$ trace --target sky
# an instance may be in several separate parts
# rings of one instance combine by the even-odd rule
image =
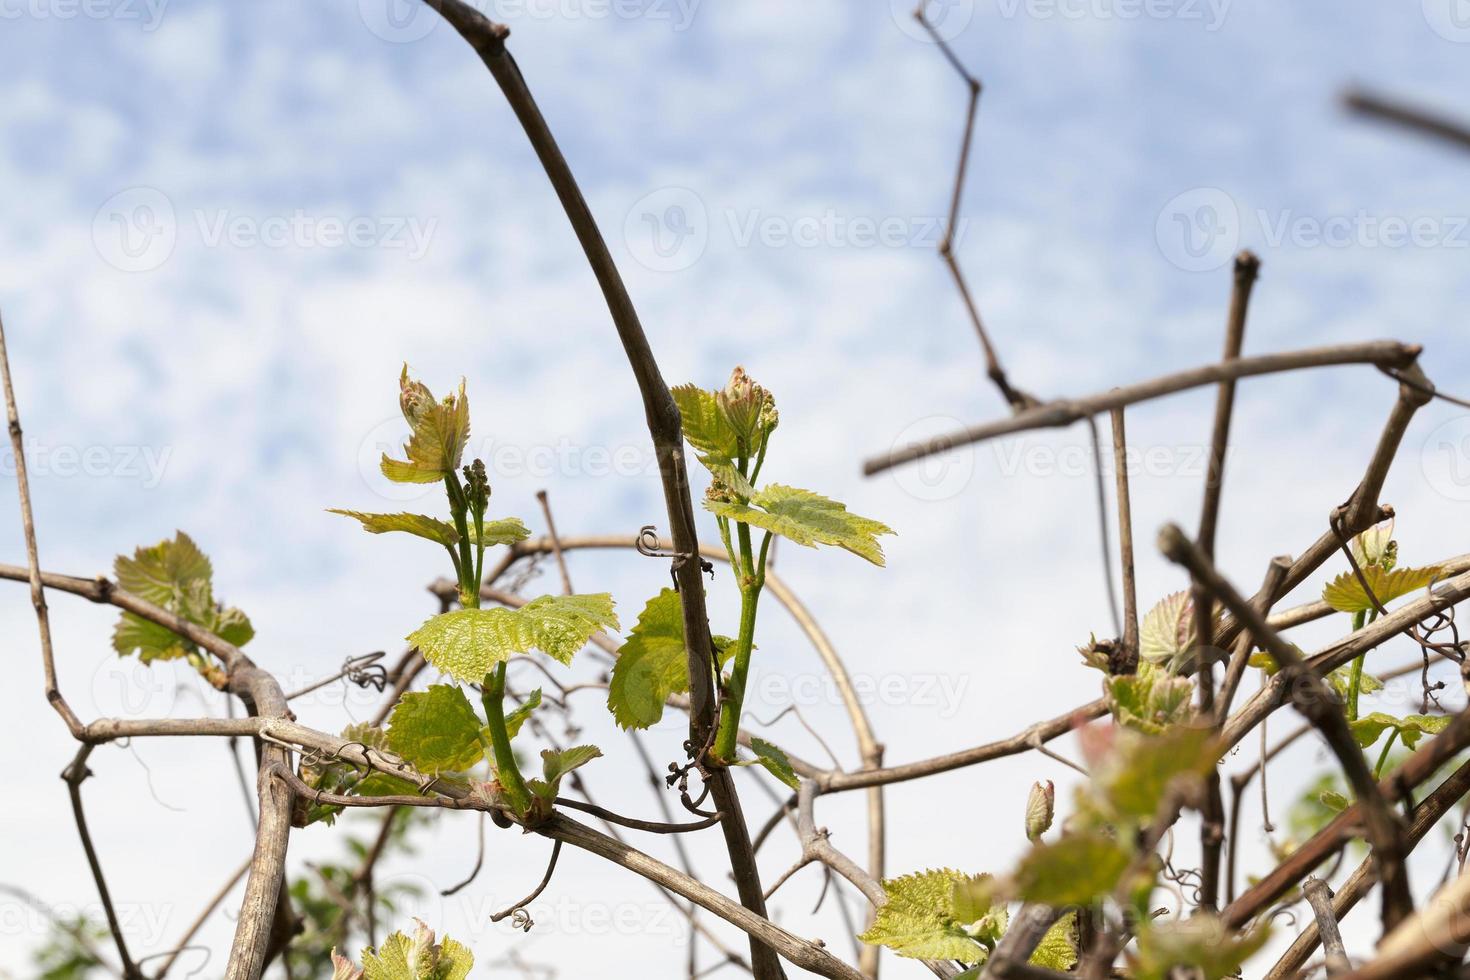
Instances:
[[[26,436],[42,565],[72,575],[108,573],[113,557],[185,529],[214,559],[216,594],[247,611],[259,632],[247,651],[294,689],[338,670],[345,656],[390,650],[436,609],[424,586],[447,571],[437,548],[366,534],[325,507],[385,510],[442,505],[378,477],[377,456],[404,436],[394,384],[404,361],[438,393],[466,378],[478,452],[491,468],[492,512],[545,528],[534,494],[547,489],[561,534],[626,534],[667,521],[636,388],[593,278],[514,118],[472,51],[428,10],[406,1],[0,0],[0,299]],[[1086,427],[1022,435],[867,479],[861,461],[899,444],[1005,414],[962,306],[936,253],[964,123],[965,87],[911,20],[907,0],[481,0],[498,20],[610,243],[667,380],[718,387],[737,363],[775,393],[782,418],[765,473],[822,492],[894,527],[884,570],[839,551],[778,546],[776,568],[820,619],[857,679],[891,763],[1004,737],[1098,694],[1074,647],[1111,632]],[[1218,357],[1234,250],[1252,248],[1263,262],[1244,345],[1249,354],[1384,337],[1424,344],[1423,368],[1446,391],[1469,391],[1466,155],[1347,115],[1340,95],[1355,84],[1451,113],[1470,77],[1470,11],[1461,0],[1344,6],[1317,0],[945,0],[932,17],[984,87],[956,250],[1014,383],[1043,397],[1083,395]],[[165,950],[249,851],[250,831],[224,750],[210,742],[140,742],[97,750],[84,789],[99,851],[138,955]],[[1337,368],[1241,383],[1217,547],[1222,570],[1252,589],[1273,555],[1304,549],[1354,487],[1396,393],[1370,368]],[[530,934],[487,914],[531,889],[547,858],[541,841],[495,833],[477,886],[410,909],[471,946],[483,967],[513,955],[575,975],[680,975],[688,935],[646,884],[584,855],[566,855]],[[61,909],[98,909],[58,775],[75,748],[43,698],[38,644],[25,587],[0,590],[9,682],[0,688],[11,805],[0,810],[0,878]],[[938,866],[1004,872],[1024,849],[1024,794],[1034,779],[1075,782],[1055,761],[1027,756],[892,789],[889,873]],[[1213,393],[1200,390],[1129,411],[1142,603],[1187,584],[1152,548],[1155,527],[1196,522]],[[61,687],[81,717],[223,714],[224,702],[179,668],[142,668],[111,653],[112,611],[58,595],[51,600]],[[1387,486],[1405,560],[1421,562],[1469,551],[1461,534],[1470,492],[1470,414],[1440,402],[1418,413]],[[756,729],[793,703],[848,768],[858,761],[840,704],[792,620],[774,605],[762,615],[747,723]],[[384,873],[435,896],[474,862],[474,820],[446,817]],[[586,776],[605,802],[647,816],[657,811],[634,757],[590,692],[575,719],[608,753]],[[625,626],[666,580],[665,567],[631,552],[573,555],[576,588],[614,593]],[[821,880],[808,870],[777,893],[772,912],[787,927],[852,952],[833,903],[812,915]],[[11,897],[0,898],[0,969],[22,978],[45,922]],[[297,703],[303,721],[330,730],[373,713],[374,699],[335,684]],[[819,802],[838,847],[864,850],[860,797]],[[11,456],[4,455],[0,554],[24,562]],[[316,826],[292,836],[292,869],[340,854],[341,836]],[[231,922],[218,915],[202,936],[217,952],[180,967],[219,976]],[[768,734],[807,759],[823,749],[789,713]],[[1307,745],[1272,782],[1280,800],[1325,757]],[[710,587],[715,630],[733,631],[737,607],[727,578]],[[670,716],[647,740],[661,763],[678,757],[683,727]],[[718,843],[695,843],[704,881],[725,884]],[[770,813],[759,774],[740,776],[749,818]],[[1375,934],[1370,911],[1346,920],[1350,946],[1365,951]],[[789,838],[762,854],[764,875],[775,877],[797,854]],[[1340,616],[1295,638],[1308,650],[1348,629]],[[1298,589],[1291,601],[1314,599],[1334,565]],[[1382,650],[1385,668],[1413,658],[1402,640]],[[559,589],[544,565],[526,595]],[[885,976],[924,975],[889,957]],[[1255,828],[1245,856],[1265,860]]]

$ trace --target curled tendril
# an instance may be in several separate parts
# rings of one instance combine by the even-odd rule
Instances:
[[[639,554],[648,557],[672,559],[670,569],[674,591],[679,591],[677,573],[689,559],[698,557],[693,553],[667,552],[660,550],[661,543],[655,525],[645,525],[641,529],[633,545]],[[714,569],[712,562],[699,558],[699,563],[702,572],[709,574],[713,579]]]

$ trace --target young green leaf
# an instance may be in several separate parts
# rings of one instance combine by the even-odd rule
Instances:
[[[967,964],[983,962],[988,955],[988,949],[965,932],[955,910],[956,885],[980,879],[951,869],[937,869],[906,875],[882,882],[888,900],[877,908],[872,926],[857,938],[868,944],[886,946],[902,957],[925,959],[955,959]],[[966,907],[967,918],[975,909]]]
[[[410,440],[404,447],[406,460],[396,460],[383,453],[380,464],[381,471],[390,481],[406,483],[431,483],[440,481],[457,470],[469,436],[470,426],[468,403],[463,379],[457,392],[438,402],[426,386],[410,379],[405,364],[400,379],[400,408],[411,429]]]
[[[1318,798],[1322,805],[1335,812],[1340,812],[1346,809],[1350,805],[1350,801],[1341,794],[1330,790],[1325,790],[1318,794]]]
[[[545,749],[541,753],[543,764],[543,778],[527,780],[527,786],[548,806],[558,794],[561,780],[568,773],[602,756],[601,750],[596,745],[582,745],[560,750]]]
[[[1076,912],[1068,912],[1050,927],[1030,957],[1030,964],[1044,968],[1067,973],[1077,964],[1078,954]]]
[[[1400,718],[1381,712],[1374,712],[1350,722],[1350,728],[1359,745],[1364,748],[1371,746],[1388,730],[1397,730],[1400,741],[1410,750],[1415,748],[1421,736],[1425,734],[1437,734],[1445,729],[1451,720],[1450,715],[1432,716],[1413,714]]]
[[[738,762],[737,765],[749,765],[758,764],[762,766],[776,778],[793,790],[799,789],[799,780],[795,773],[785,752],[775,745],[752,735],[751,746],[756,755],[755,759]]]
[[[1444,575],[1443,565],[1436,565],[1419,568],[1399,568],[1389,571],[1378,565],[1368,565],[1361,568],[1364,577],[1379,603],[1383,604],[1426,587]],[[1364,612],[1375,608],[1357,575],[1350,570],[1341,574],[1324,587],[1323,600],[1335,610],[1350,613]]]
[[[483,534],[478,534],[473,521],[469,522],[468,533],[470,544],[483,544],[486,548],[498,545],[510,545],[526,539],[531,532],[519,518],[510,517],[493,520],[484,520],[483,525]]]
[[[1016,885],[1022,898],[1028,901],[1057,906],[1085,905],[1112,893],[1129,865],[1132,855],[1115,838],[1095,831],[1062,837],[1058,842],[1038,844],[1022,859],[1015,876]]]
[[[683,384],[670,389],[681,416],[684,438],[698,451],[731,460],[740,452],[737,434],[718,404],[715,393],[700,388],[693,384]]]
[[[688,669],[681,600],[674,589],[665,589],[648,601],[630,635],[619,650],[609,683],[608,704],[617,724],[623,728],[646,729],[661,721],[668,696],[689,690]],[[722,665],[733,653],[733,640],[716,636],[714,641]]]
[[[1194,609],[1191,595],[1186,590],[1170,594],[1158,602],[1145,616],[1140,626],[1140,658],[1158,664],[1178,667],[1194,648],[1196,637]],[[1215,617],[1217,624],[1220,618],[1220,608],[1215,606]]]
[[[1241,935],[1229,929],[1212,913],[1200,912],[1190,917],[1173,921],[1144,921],[1137,938],[1138,951],[1132,975],[1136,980],[1168,980],[1179,967],[1193,967],[1199,980],[1220,980],[1235,975],[1248,958],[1260,949],[1269,937],[1269,928],[1262,927]]]
[[[520,608],[462,609],[432,617],[407,638],[430,663],[456,679],[467,682],[478,682],[495,664],[506,660],[513,654],[539,650],[566,664],[600,628],[616,629],[618,625],[609,593],[538,597]]]
[[[883,552],[876,539],[878,535],[896,533],[880,522],[850,513],[843,504],[807,490],[772,483],[751,497],[749,505],[731,501],[705,499],[705,507],[717,515],[781,535],[799,544],[814,547],[819,543],[841,547],[879,566],[884,564]]]
[[[114,563],[114,574],[121,588],[190,621],[238,647],[246,643],[254,636],[253,626],[243,612],[235,608],[221,608],[212,594],[212,566],[190,537],[181,531],[171,540],[165,540],[151,547],[136,549],[134,557],[118,556]],[[113,647],[121,655],[138,654],[143,662],[178,658],[199,653],[195,645],[172,631],[125,611],[114,628]]]
[[[485,758],[481,734],[483,723],[463,691],[456,685],[432,685],[424,693],[411,692],[404,694],[390,717],[387,738],[390,749],[418,769],[429,773],[466,771]]]
[[[1051,827],[1054,816],[1055,788],[1051,780],[1034,783],[1028,797],[1025,816],[1025,829],[1028,840],[1035,842]]]
[[[1124,727],[1150,735],[1160,735],[1171,726],[1187,721],[1193,716],[1193,685],[1190,680],[1171,674],[1162,666],[1144,660],[1139,663],[1136,674],[1109,676],[1105,682],[1110,707],[1116,720]]]
[[[1179,726],[1159,736],[1131,736],[1118,740],[1112,758],[1095,773],[1095,784],[1110,807],[1117,815],[1144,821],[1153,816],[1171,786],[1182,780],[1197,780],[1210,770],[1219,756],[1219,744],[1209,729]]]
[[[364,980],[465,980],[474,964],[473,956],[468,948],[448,937],[436,945],[434,932],[420,920],[414,920],[419,924],[412,938],[398,931],[387,938],[376,950],[363,949]]]
[[[328,512],[358,520],[368,533],[406,532],[451,548],[458,543],[458,535],[454,527],[447,522],[430,517],[408,513],[384,514],[329,508]]]
[[[539,707],[542,701],[542,689],[536,688],[528,695],[523,703],[507,714],[505,718],[505,725],[508,737],[513,739],[517,734],[535,709]]]

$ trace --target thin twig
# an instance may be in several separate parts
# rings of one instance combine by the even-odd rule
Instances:
[[[1110,410],[1115,478],[1115,486],[1123,596],[1123,633],[1121,639],[1122,647],[1116,673],[1129,674],[1136,672],[1138,662],[1139,632],[1138,608],[1127,450],[1125,408],[1117,407]]]
[[[1326,962],[1326,968],[1328,976],[1334,976],[1350,970],[1352,965],[1347,956],[1337,919],[1332,906],[1332,893],[1326,882],[1316,877],[1310,877],[1303,883],[1303,892],[1313,911],[1322,941]]]
[[[1423,348],[1394,341],[1375,341],[1315,348],[1239,359],[1228,363],[1213,363],[1078,399],[1050,401],[1004,419],[977,425],[873,457],[865,462],[863,471],[868,477],[899,465],[1004,435],[1041,428],[1061,427],[1116,408],[1143,402],[1221,381],[1313,368],[1360,364],[1404,368],[1413,362]]]
[[[142,980],[143,975],[131,957],[124,936],[88,826],[81,796],[81,783],[92,774],[86,763],[95,746],[83,743],[79,748],[77,754],[61,775],[67,785],[77,831],[119,956],[123,980]]]
[[[13,387],[2,318],[0,318],[0,380],[3,384],[9,430],[14,459],[19,500],[27,557],[32,604],[34,608],[40,640],[46,697],[63,720],[73,737],[79,737],[82,724],[60,692],[57,680],[48,610],[42,587],[35,527],[29,485],[29,479],[17,402]]]

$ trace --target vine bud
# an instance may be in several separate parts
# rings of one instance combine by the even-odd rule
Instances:
[[[1026,809],[1025,828],[1028,839],[1034,843],[1052,826],[1054,816],[1055,790],[1052,781],[1047,781],[1034,783],[1030,791]]]

